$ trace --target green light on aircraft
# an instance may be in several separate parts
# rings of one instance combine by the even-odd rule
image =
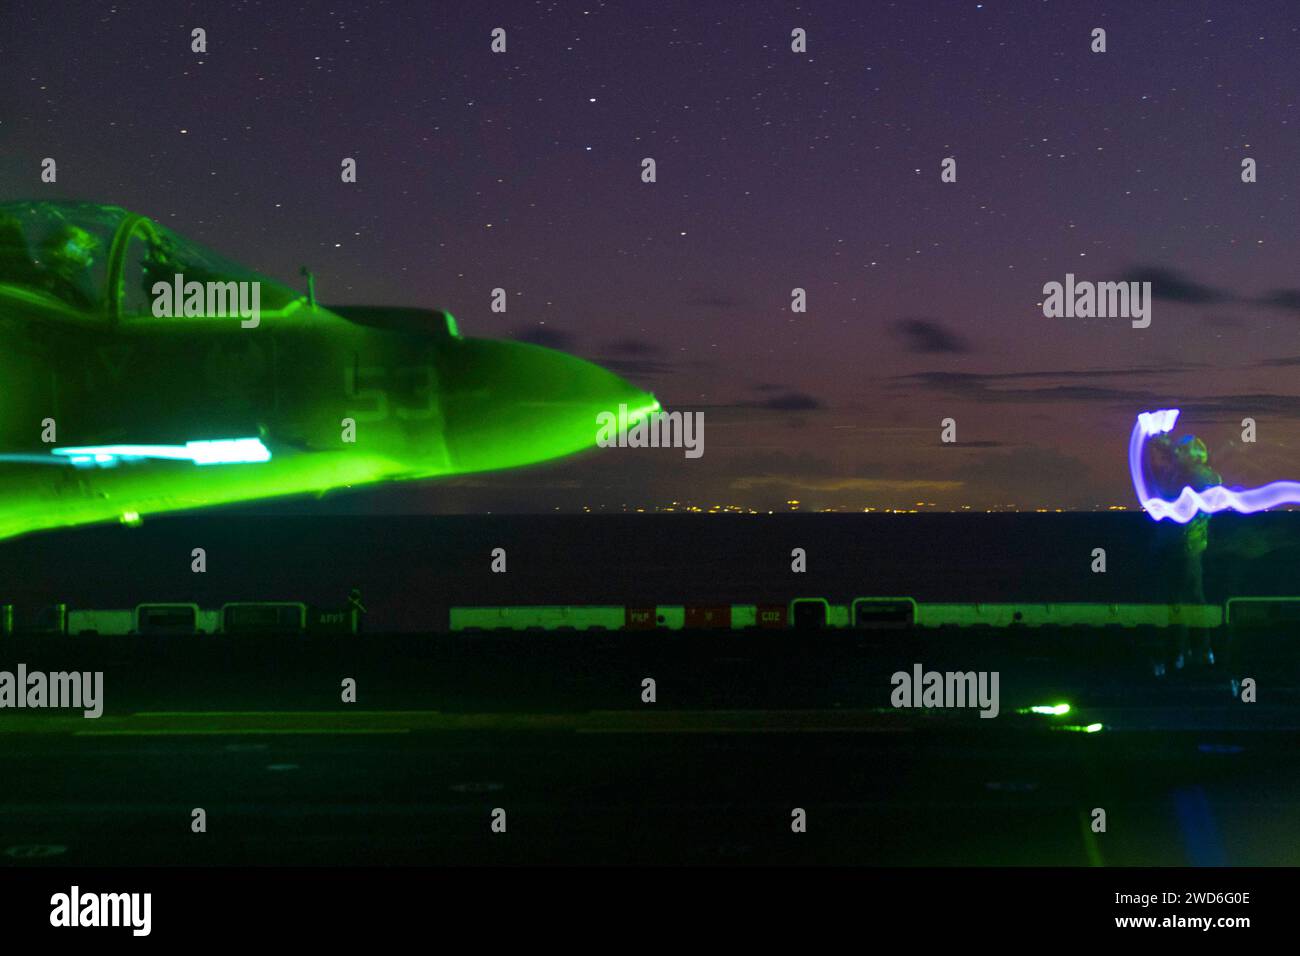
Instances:
[[[51,453],[56,456],[65,456],[73,465],[111,467],[122,461],[137,461],[149,458],[192,462],[197,465],[212,465],[262,462],[270,460],[271,454],[259,439],[255,438],[188,442],[181,446],[153,445],[116,445],[76,448],[54,448]]]

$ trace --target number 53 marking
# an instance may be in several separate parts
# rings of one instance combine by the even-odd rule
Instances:
[[[358,423],[386,421],[391,412],[400,420],[430,420],[438,415],[436,371],[432,365],[393,367],[372,366],[366,367],[344,366],[345,395],[349,398],[368,402],[370,407],[348,412]],[[407,402],[392,402],[388,392],[394,388],[402,398],[410,398]]]

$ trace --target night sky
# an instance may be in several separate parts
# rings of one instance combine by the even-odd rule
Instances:
[[[1137,411],[1179,405],[1184,427],[1204,436],[1228,485],[1300,477],[1300,202],[1300,3],[1289,0],[1090,2],[1083,0],[823,0],[809,4],[662,0],[636,3],[234,2],[10,3],[0,4],[0,199],[75,198],[124,205],[263,273],[300,286],[299,266],[313,268],[321,302],[447,307],[466,335],[527,338],[599,361],[656,393],[667,408],[705,412],[705,456],[687,460],[680,450],[602,450],[538,469],[342,495],[329,507],[348,511],[615,510],[683,504],[806,509],[1134,506],[1123,453]],[[1091,280],[1149,279],[1156,296],[1150,328],[1134,330],[1126,319],[1044,319],[1042,286],[1069,273]],[[58,183],[40,183],[41,159],[57,159]],[[1257,419],[1259,443],[1242,444],[1239,422]],[[508,313],[489,311],[492,288],[508,290]],[[940,420],[956,419],[957,444],[940,444]],[[790,312],[792,288],[807,289],[808,313]],[[357,159],[358,182],[340,182],[342,158]],[[1107,30],[1107,53],[1090,52],[1092,28]],[[191,52],[192,28],[207,30],[208,53]],[[1241,182],[1242,158],[1257,160],[1258,183]],[[956,157],[957,182],[941,183],[940,162]],[[490,52],[493,28],[507,30],[507,53]],[[658,182],[641,182],[642,158],[655,158]],[[807,30],[807,53],[791,52],[792,29]]]

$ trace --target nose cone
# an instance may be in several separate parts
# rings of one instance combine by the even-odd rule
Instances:
[[[660,407],[655,397],[600,366],[565,353],[526,343],[480,339],[460,339],[446,374],[449,387],[444,399],[449,459],[456,472],[474,472],[516,467],[562,457],[595,446],[602,413],[619,414],[620,405],[626,406],[629,425]]]

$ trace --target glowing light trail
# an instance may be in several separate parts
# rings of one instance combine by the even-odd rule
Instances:
[[[1253,513],[1286,504],[1300,504],[1300,481],[1279,481],[1255,488],[1234,491],[1217,484],[1199,492],[1185,486],[1173,502],[1148,493],[1142,465],[1142,454],[1147,439],[1172,430],[1179,415],[1178,408],[1140,413],[1130,438],[1129,453],[1130,473],[1139,502],[1151,517],[1157,521],[1167,517],[1181,524],[1189,523],[1200,511],[1211,514],[1230,509],[1246,514]]]
[[[77,448],[57,448],[52,450],[53,455],[64,457],[73,465],[83,467],[113,467],[120,461],[129,461],[149,458],[185,461],[190,461],[197,465],[207,465],[267,462],[272,454],[258,438],[188,441],[183,445],[112,445]]]

